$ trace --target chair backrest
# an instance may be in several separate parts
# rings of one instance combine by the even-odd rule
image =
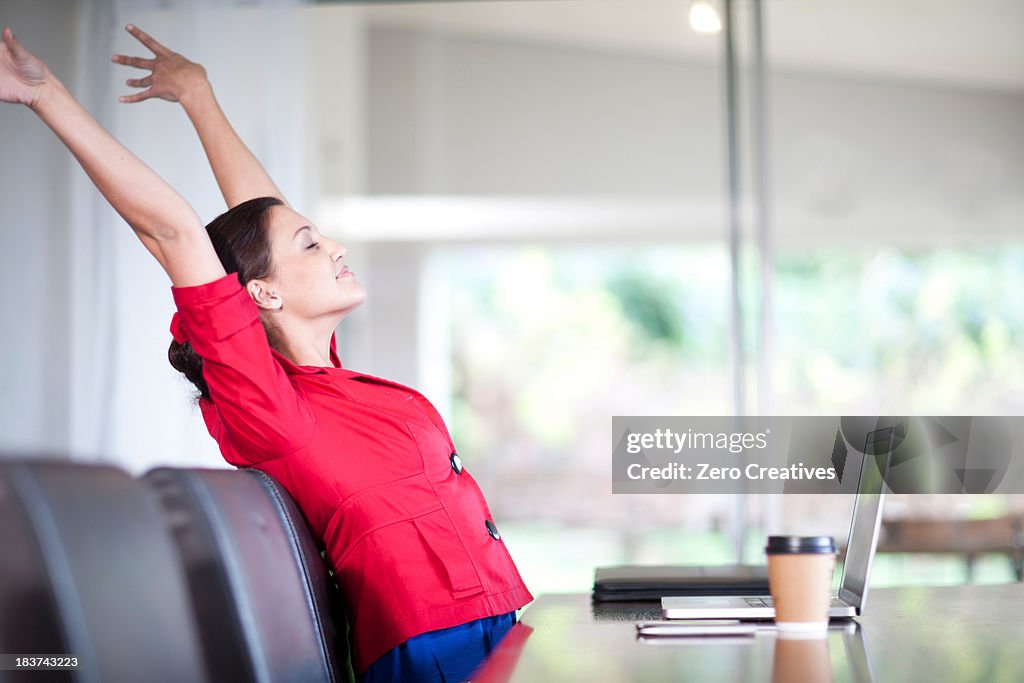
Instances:
[[[183,561],[211,676],[216,680],[249,681],[274,683],[352,680],[345,621],[338,592],[305,521],[291,497],[270,476],[258,470],[223,470],[156,468],[142,478],[163,505],[166,520]]]
[[[0,653],[73,654],[79,660],[77,671],[41,674],[48,680],[99,681],[208,681],[186,583],[174,543],[167,533],[158,504],[141,484],[125,472],[114,467],[35,459],[5,459],[0,460]]]

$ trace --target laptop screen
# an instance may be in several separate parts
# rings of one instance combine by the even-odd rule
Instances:
[[[883,491],[884,483],[882,472],[889,462],[894,442],[894,426],[870,432],[867,436],[857,495],[852,518],[851,528],[839,596],[859,609],[865,592],[881,519],[881,509],[884,497]]]

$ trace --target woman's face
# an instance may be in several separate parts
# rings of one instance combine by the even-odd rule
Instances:
[[[270,209],[268,226],[274,277],[265,281],[280,295],[282,310],[300,319],[347,315],[365,300],[366,290],[344,263],[345,247],[318,232],[308,219],[286,206],[275,206]]]

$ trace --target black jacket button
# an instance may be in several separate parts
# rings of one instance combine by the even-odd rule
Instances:
[[[457,475],[462,473],[463,467],[461,459],[457,452],[452,452],[450,456],[451,466],[454,471]]]
[[[500,540],[500,534],[496,526],[493,521],[489,520],[485,520],[485,525],[490,536],[495,540]]]

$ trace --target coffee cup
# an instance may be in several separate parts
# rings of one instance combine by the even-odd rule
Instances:
[[[828,536],[799,537],[795,536],[770,536],[765,550],[767,556],[770,592],[773,600],[776,624],[779,631],[796,632],[820,632],[823,636],[828,625],[828,613],[832,597],[832,579],[837,551],[833,538]]]

